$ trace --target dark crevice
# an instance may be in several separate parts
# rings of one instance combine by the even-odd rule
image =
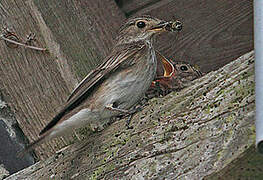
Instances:
[[[3,164],[4,168],[8,171],[10,175],[31,165],[35,163],[35,154],[28,154],[24,156],[21,158],[17,157],[17,153],[20,152],[29,141],[28,140],[19,126],[15,118],[15,116],[11,109],[7,104],[5,107],[0,108],[0,145],[1,143],[0,150],[0,164]],[[4,102],[4,99],[2,94],[0,91],[0,100]],[[15,135],[10,136],[10,130],[14,132]]]

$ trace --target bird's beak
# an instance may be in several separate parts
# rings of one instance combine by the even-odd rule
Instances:
[[[182,24],[181,22],[177,20],[178,21],[162,22],[161,22],[149,29],[151,31],[159,32],[170,31],[181,31],[182,29]]]

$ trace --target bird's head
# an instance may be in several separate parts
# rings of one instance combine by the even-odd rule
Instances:
[[[121,26],[117,40],[120,43],[129,43],[138,41],[149,40],[153,35],[168,31],[180,31],[182,28],[182,23],[179,21],[174,21],[176,22],[171,21],[167,22],[168,21],[159,20],[159,19],[147,16],[142,16],[144,17],[139,17],[130,19],[123,25]]]

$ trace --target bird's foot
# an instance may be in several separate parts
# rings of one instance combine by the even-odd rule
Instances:
[[[130,126],[130,123],[135,113],[137,113],[137,112],[142,110],[141,106],[137,107],[138,106],[134,106],[132,109],[128,110],[118,108],[114,107],[114,105],[112,104],[110,104],[106,106],[106,109],[113,111],[122,113],[122,115],[118,116],[123,118],[128,117],[127,121],[126,122],[127,129],[131,129],[134,127]]]

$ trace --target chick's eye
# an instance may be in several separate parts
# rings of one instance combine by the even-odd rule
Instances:
[[[187,66],[183,65],[180,67],[181,72],[182,71],[187,71],[188,70]]]
[[[140,28],[144,28],[146,26],[145,22],[141,21],[140,20],[137,24],[137,27]]]

